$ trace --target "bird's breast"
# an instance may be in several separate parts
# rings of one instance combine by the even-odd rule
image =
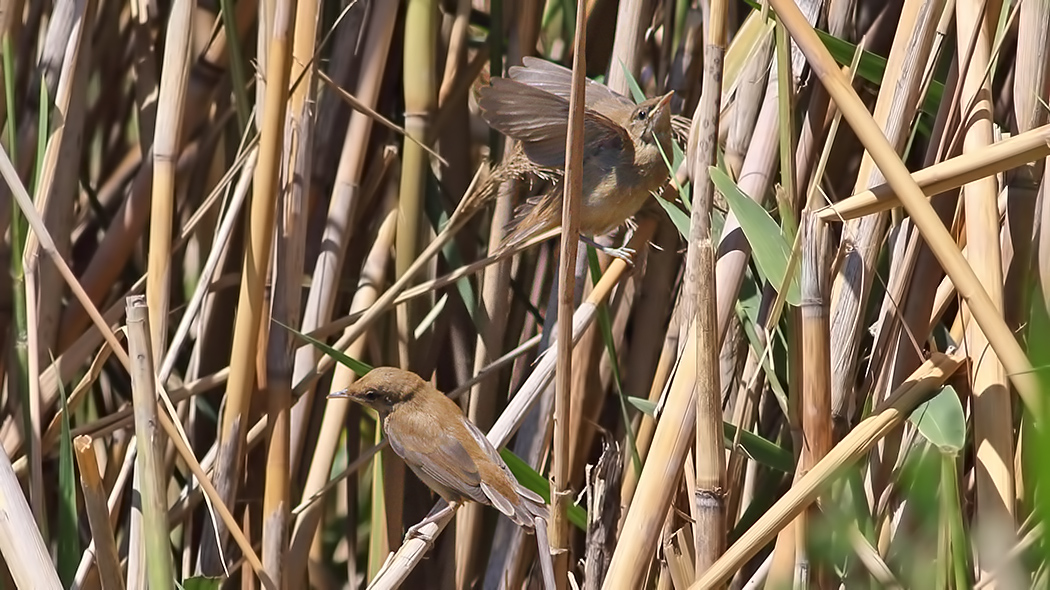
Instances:
[[[621,224],[639,210],[651,193],[659,189],[668,177],[666,165],[661,161],[655,162],[648,151],[655,151],[655,145],[652,150],[641,150],[637,153],[622,151],[618,154],[598,152],[590,154],[591,158],[585,158],[583,196],[581,211],[581,232],[594,235],[600,235]]]

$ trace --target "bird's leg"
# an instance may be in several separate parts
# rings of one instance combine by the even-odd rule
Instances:
[[[599,244],[592,239],[581,234],[580,240],[592,246],[610,256],[621,259],[629,265],[633,265],[633,256],[636,250],[624,246],[617,248],[609,247]]]
[[[409,540],[416,537],[422,536],[420,531],[428,524],[438,522],[445,516],[455,511],[459,506],[460,502],[444,503],[434,508],[423,520],[409,528],[406,532],[405,537],[405,541]]]

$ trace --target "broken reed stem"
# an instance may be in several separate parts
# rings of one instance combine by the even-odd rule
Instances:
[[[84,500],[84,505],[90,527],[99,579],[102,590],[124,590],[125,586],[108,505],[108,499],[101,478],[97,460],[90,436],[80,435],[73,440],[73,447],[79,471]]]
[[[158,426],[158,400],[148,323],[148,310],[144,295],[136,295],[126,298],[126,310],[132,392],[134,404],[135,426],[137,449],[136,467],[140,498],[140,507],[143,517],[143,531],[147,576],[150,586],[154,588],[170,587],[174,579],[172,558],[169,543],[168,511],[165,492],[166,488],[162,483],[164,461],[163,450],[164,446],[163,435]]]

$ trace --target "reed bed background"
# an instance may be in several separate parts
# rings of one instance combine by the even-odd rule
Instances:
[[[454,397],[498,446],[521,482],[555,503],[551,537],[560,588],[1017,588],[1050,586],[1050,437],[1044,396],[1050,339],[1050,201],[1045,198],[1050,5],[1041,1],[873,0],[579,0],[218,0],[0,0],[4,100],[0,102],[0,226],[10,273],[0,273],[0,443],[0,588],[394,588],[539,588],[534,540],[490,508],[469,504],[402,544],[403,531],[430,512],[436,498],[385,445],[375,416],[344,400],[326,400],[374,365],[408,367]],[[636,217],[633,265],[580,245],[576,258],[549,232],[512,253],[494,254],[529,183],[504,182],[491,200],[475,198],[511,145],[478,116],[477,89],[531,55],[574,66],[636,101],[672,90],[681,143],[668,158],[670,181]]]

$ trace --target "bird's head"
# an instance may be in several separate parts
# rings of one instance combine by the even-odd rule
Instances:
[[[346,389],[329,395],[330,398],[347,398],[373,409],[384,418],[398,406],[411,400],[420,392],[425,390],[426,384],[419,376],[411,372],[392,367],[376,367]]]
[[[669,145],[671,125],[670,101],[673,95],[673,90],[662,96],[650,99],[636,105],[625,123],[625,127],[636,144],[640,142],[651,144],[659,143],[666,149]],[[671,158],[670,151],[666,157]]]

